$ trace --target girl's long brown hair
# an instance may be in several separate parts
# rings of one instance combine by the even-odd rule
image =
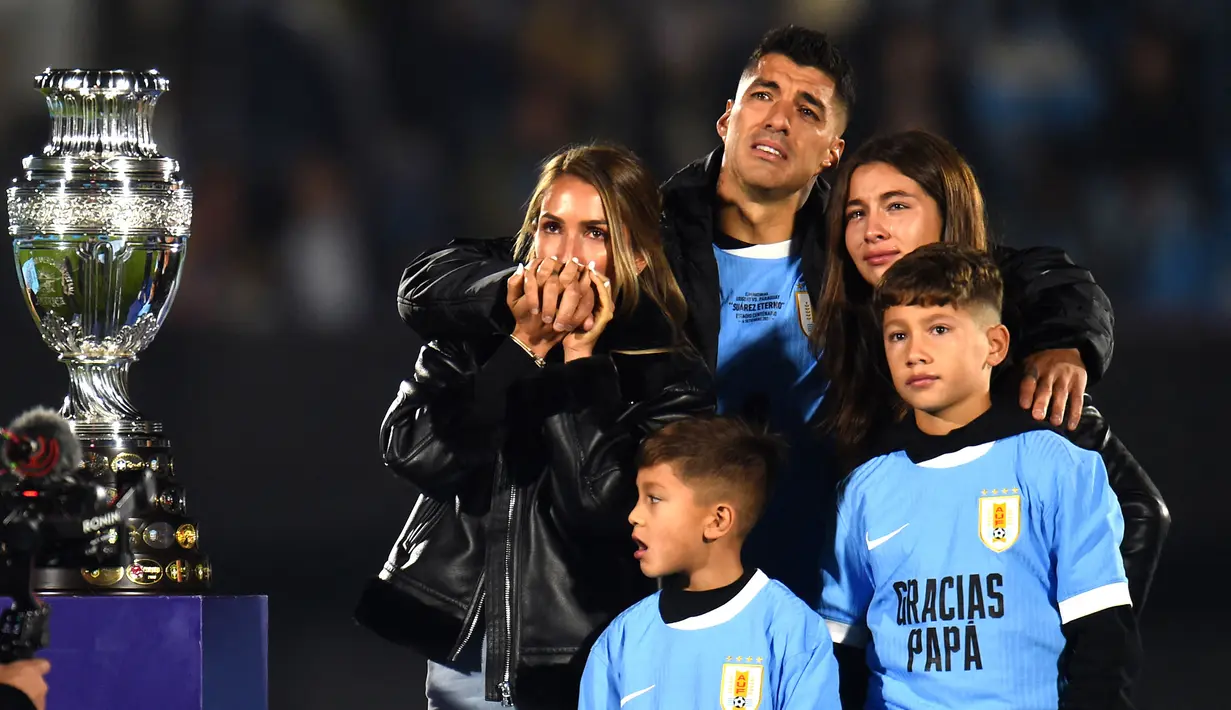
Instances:
[[[614,271],[612,282],[612,295],[617,305],[616,318],[632,314],[643,295],[653,301],[673,325],[677,335],[682,332],[687,312],[686,301],[670,268],[664,252],[660,229],[661,194],[650,172],[636,155],[624,147],[607,144],[589,144],[567,147],[546,160],[541,169],[538,182],[529,200],[522,227],[515,243],[515,258],[522,260],[532,256],[534,239],[545,193],[558,178],[568,175],[582,180],[595,188],[601,199],[610,231],[608,247]],[[646,261],[646,267],[639,273],[636,264],[638,255]]]
[[[942,222],[941,241],[960,244],[984,251],[988,249],[987,219],[982,195],[969,164],[949,141],[927,132],[915,130],[878,137],[867,142],[844,161],[836,176],[827,207],[827,270],[817,309],[820,327],[814,330],[811,341],[829,381],[821,427],[835,438],[840,450],[849,460],[860,455],[868,443],[868,435],[906,412],[889,378],[881,334],[870,304],[873,288],[858,272],[845,245],[846,212],[851,176],[858,167],[873,163],[886,163],[916,182],[938,205]]]

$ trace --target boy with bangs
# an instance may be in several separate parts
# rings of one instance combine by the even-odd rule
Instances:
[[[1099,454],[1080,449],[1015,406],[992,404],[990,375],[1007,353],[1010,335],[999,319],[1004,284],[988,254],[948,244],[933,244],[905,256],[884,275],[873,297],[894,387],[909,409],[896,434],[897,450],[860,466],[844,482],[832,555],[824,566],[821,613],[830,629],[843,672],[843,707],[1013,709],[1132,708],[1127,695],[1140,653],[1119,546],[1123,530],[1121,513]],[[871,683],[848,683],[864,661],[873,676]]]
[[[828,634],[818,614],[783,585],[758,570],[745,570],[740,559],[743,544],[765,507],[773,477],[782,464],[785,449],[777,437],[756,431],[743,421],[723,416],[676,421],[645,439],[638,457],[638,501],[629,518],[642,573],[663,580],[661,591],[631,607],[613,621],[593,646],[583,676],[579,710],[639,710],[719,707],[730,710],[835,710],[839,709],[837,666]]]

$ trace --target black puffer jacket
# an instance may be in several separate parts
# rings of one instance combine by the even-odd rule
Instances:
[[[673,420],[714,411],[708,370],[691,349],[663,348],[673,342],[663,316],[645,298],[630,319],[614,321],[598,343],[605,353],[569,363],[550,362],[542,369],[505,334],[432,342],[421,351],[413,379],[404,382],[381,427],[381,445],[387,466],[423,491],[378,578],[368,584],[356,614],[360,623],[439,662],[454,660],[465,643],[487,635],[487,699],[511,699],[524,706],[573,707],[588,646],[611,618],[656,589],[640,572],[633,557],[627,517],[636,500],[634,455],[643,435]]]

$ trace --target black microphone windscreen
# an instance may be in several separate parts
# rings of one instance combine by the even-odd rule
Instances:
[[[55,440],[59,444],[60,456],[56,470],[65,472],[77,469],[82,461],[82,448],[68,421],[56,411],[45,407],[35,407],[19,415],[8,428],[13,432],[21,436],[33,439]]]

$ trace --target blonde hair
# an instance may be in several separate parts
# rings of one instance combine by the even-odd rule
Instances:
[[[632,314],[642,296],[650,298],[671,322],[677,334],[682,331],[687,309],[685,299],[671,271],[664,252],[660,229],[661,195],[649,171],[634,153],[620,146],[604,144],[588,144],[568,147],[548,158],[542,165],[538,181],[528,203],[523,224],[515,243],[515,258],[523,261],[534,256],[534,239],[546,191],[562,176],[576,177],[595,188],[603,205],[611,238],[607,241],[612,267],[612,295],[617,307],[616,317]],[[637,257],[644,260],[645,268],[638,273]]]

